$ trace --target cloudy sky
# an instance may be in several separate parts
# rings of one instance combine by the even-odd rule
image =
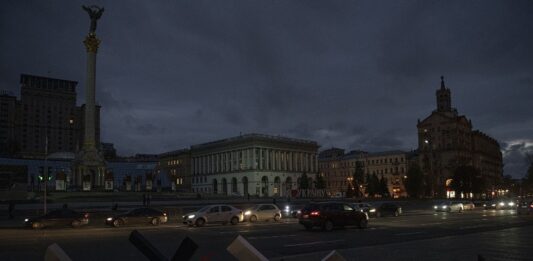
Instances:
[[[7,0],[0,9],[0,88],[20,95],[18,81],[20,72],[78,81],[78,103],[83,104],[86,54],[82,41],[89,29],[89,18],[80,5],[97,3],[106,7],[96,33],[102,41],[97,61],[97,102],[102,105],[102,140],[114,143],[120,154],[158,153],[212,140],[252,132],[316,140],[324,149],[332,146],[373,151],[416,148],[416,123],[435,108],[435,90],[439,87],[441,74],[445,76],[446,84],[452,91],[453,106],[471,119],[474,127],[494,137],[501,143],[505,158],[505,174],[521,177],[526,171],[525,153],[533,151],[533,1],[526,1],[292,1],[288,0],[236,1],[21,1]]]

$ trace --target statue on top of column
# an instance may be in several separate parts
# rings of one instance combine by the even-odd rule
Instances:
[[[103,7],[99,7],[95,5],[91,5],[93,6],[82,6],[82,7],[89,15],[91,20],[91,24],[89,33],[94,34],[97,26],[97,21],[101,16],[104,11],[104,9]]]

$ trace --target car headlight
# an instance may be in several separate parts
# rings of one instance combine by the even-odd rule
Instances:
[[[301,214],[301,210],[297,210],[297,214]]]
[[[189,215],[188,218],[189,219],[193,219],[195,217],[194,213],[193,215]]]
[[[446,209],[448,207],[445,205],[441,207],[443,208],[441,209]]]
[[[486,207],[488,205],[484,204],[483,203],[483,207]]]
[[[370,209],[369,212],[374,213],[372,212],[376,212],[376,209]]]
[[[28,222],[30,220],[27,218],[23,220],[26,222]]]
[[[251,211],[246,211],[245,210],[244,215],[251,215]]]
[[[113,219],[112,217],[109,217],[105,220],[110,221],[114,220]]]
[[[434,206],[434,209],[438,209],[438,206]]]
[[[496,206],[495,202],[494,204],[490,205],[494,207],[495,206]]]
[[[499,204],[500,206],[504,206],[506,204],[504,202],[500,202]]]
[[[516,204],[513,202],[509,202],[508,205],[510,206],[514,206]]]

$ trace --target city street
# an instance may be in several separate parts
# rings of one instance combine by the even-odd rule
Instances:
[[[331,232],[324,232],[320,230],[307,231],[294,219],[283,219],[282,222],[244,223],[235,226],[227,225],[210,225],[200,228],[188,227],[178,223],[173,216],[169,223],[156,227],[149,226],[113,228],[104,226],[97,220],[91,220],[91,226],[78,229],[71,228],[34,230],[26,229],[2,229],[0,233],[0,260],[42,260],[46,247],[53,243],[58,243],[73,260],[109,260],[113,259],[146,260],[143,256],[127,239],[131,231],[137,229],[168,257],[172,256],[182,240],[187,236],[200,245],[192,260],[235,260],[225,249],[237,235],[241,235],[267,257],[273,260],[319,260],[332,250],[339,250],[342,255],[349,260],[412,260],[420,258],[424,260],[475,260],[478,254],[489,260],[525,260],[533,254],[533,249],[530,244],[533,239],[533,216],[518,216],[514,210],[477,210],[460,213],[434,213],[430,210],[418,211],[405,216],[371,219],[367,229],[349,228],[337,229]]]

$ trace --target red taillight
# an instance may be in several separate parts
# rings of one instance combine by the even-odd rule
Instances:
[[[318,211],[313,211],[309,214],[312,216],[319,216],[320,214],[320,212]]]
[[[531,204],[530,207],[533,208],[533,204]]]
[[[84,218],[89,218],[89,214],[87,213],[85,213],[84,216]]]

